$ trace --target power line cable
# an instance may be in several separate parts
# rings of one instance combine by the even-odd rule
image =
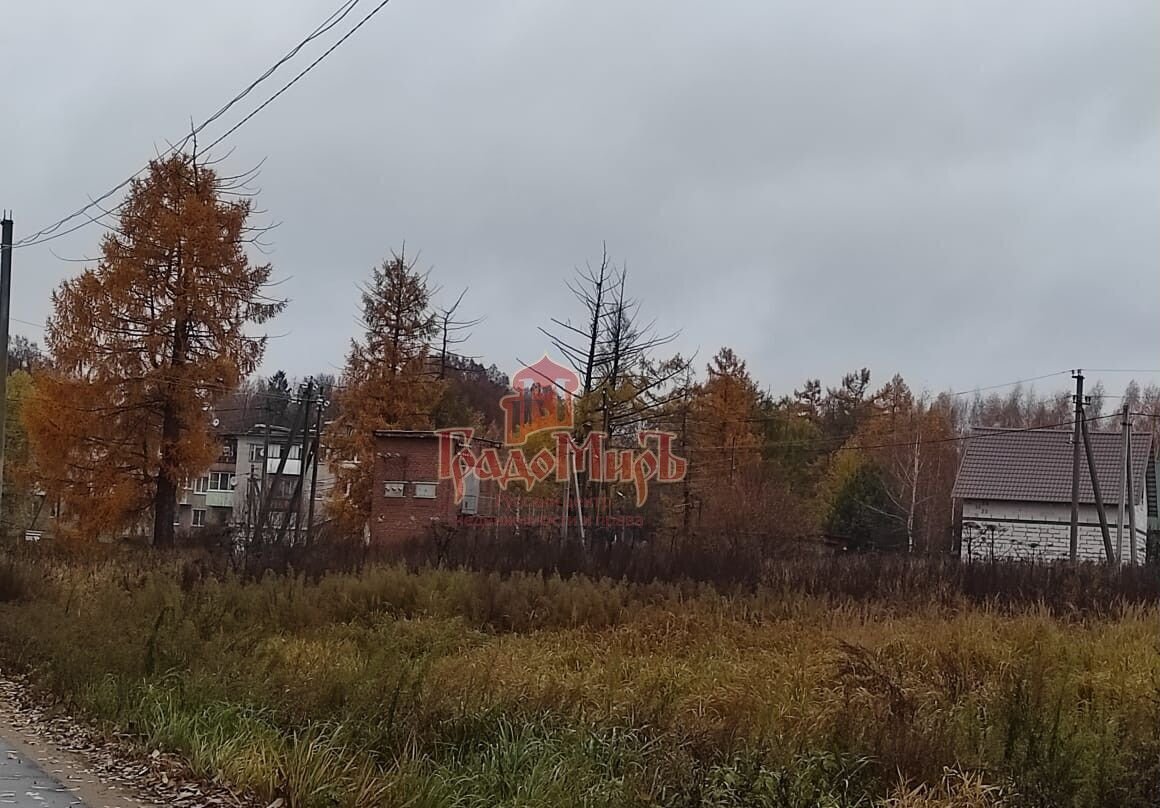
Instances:
[[[277,69],[291,59],[306,45],[338,24],[361,0],[346,0],[342,6],[286,54],[216,112],[196,127],[177,144],[163,154],[167,155],[178,152],[193,138],[207,126],[217,120],[236,104],[242,100],[263,81],[270,77]],[[147,168],[143,167],[116,186],[73,213],[51,225],[16,242],[13,247],[30,246],[52,240],[43,236],[52,236],[59,228],[73,219],[86,215],[88,211],[130,183]],[[100,216],[88,218],[83,222],[58,234],[53,238],[67,235],[119,209],[119,205],[111,210],[102,212]]]
[[[1033,382],[1070,374],[1072,370],[1063,370],[1050,373],[979,387],[957,391],[950,390],[939,392],[937,396],[959,397]],[[1160,370],[1128,369],[1115,370],[1101,369],[1085,369],[1088,373],[1111,372],[1138,373],[1156,373],[1160,374]],[[783,412],[775,415],[757,416],[741,420],[757,423],[780,420],[786,416]],[[1101,398],[1112,399],[1122,399],[1127,397],[1106,393],[1093,394]]]
[[[1084,369],[1089,373],[1139,373],[1160,374],[1160,369],[1119,369],[1097,368],[1095,369]]]
[[[1062,375],[1070,374],[1072,370],[1063,370],[1032,377],[981,387],[955,392],[948,391],[948,395],[955,397],[966,395],[971,395],[982,392],[1034,382]]]
[[[185,379],[162,380],[167,384],[226,395],[236,393],[255,397],[282,400],[282,395],[255,390],[243,390],[239,387],[231,388],[212,382],[203,382]],[[843,442],[857,436],[854,434],[824,438],[809,438],[780,442],[775,445],[788,447],[797,446],[812,446],[822,442]],[[756,423],[788,417],[784,413],[779,415],[737,419],[742,423]],[[327,385],[327,389],[334,392],[350,390],[350,386],[337,381]],[[691,430],[714,431],[714,426],[694,423],[687,425]],[[1033,380],[1032,378],[990,386],[982,389],[991,389]],[[122,379],[120,383],[144,383],[141,378]],[[1056,373],[1033,378],[1037,380],[1060,374]],[[1039,427],[1030,427],[1034,429],[1052,428],[1053,424]],[[1104,398],[1123,398],[1125,397],[1105,395]],[[553,386],[559,387],[558,383],[552,382]],[[571,393],[574,397],[579,398],[578,394]],[[1068,373],[1071,371],[1062,371],[1059,373]],[[1067,425],[1073,423],[1068,420]],[[1102,418],[1111,416],[1098,416]]]
[[[334,13],[265,72],[212,115],[196,127],[175,146],[171,147],[163,156],[179,152],[192,139],[207,126],[219,119],[230,109],[246,97],[280,67],[300,52],[306,45],[332,29],[348,16],[361,0],[346,0]],[[123,181],[73,213],[15,243],[13,247],[30,247],[65,236],[113,213],[123,207],[122,203],[65,230],[58,232],[61,227],[76,218],[87,215],[90,210],[128,185],[149,167],[145,166]],[[293,85],[357,31],[390,1],[382,0],[376,7],[305,69],[220,137],[211,143],[207,150],[218,144],[248,121]]]
[[[819,445],[823,443],[850,439],[838,437],[832,438],[821,438],[811,443],[799,442],[761,442],[744,446],[736,445],[726,445],[702,447],[689,447],[694,451],[753,451],[765,448],[777,448],[794,446]],[[914,439],[897,443],[844,445],[835,447],[831,451],[857,451],[915,446]],[[1007,433],[1017,433],[1070,427],[1074,425],[1074,419],[1056,423],[1026,427],[1008,428],[972,427],[972,429],[998,429]],[[924,446],[969,441],[983,436],[977,432],[949,437],[920,440],[919,444]],[[1104,415],[1087,417],[1083,420],[1089,423],[1123,416],[1119,411]]]
[[[390,2],[390,0],[382,0],[349,31],[286,84],[207,147],[207,150],[211,149],[251,119],[295,84],[348,39]]]
[[[945,391],[938,394],[953,397],[976,394],[982,392],[1029,383],[1072,373],[1070,370],[1062,370],[1037,376],[1029,377],[960,391],[956,392],[952,390]],[[779,414],[759,416],[743,419],[746,422],[756,423],[779,420],[785,417],[784,412]]]

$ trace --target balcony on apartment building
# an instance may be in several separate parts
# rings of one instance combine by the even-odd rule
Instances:
[[[215,491],[211,490],[206,492],[205,499],[205,503],[207,507],[233,508],[234,491]]]
[[[278,474],[281,465],[281,475],[286,476],[298,476],[303,472],[302,447],[296,444],[289,447],[286,459],[282,459],[283,446],[278,444],[270,444],[269,449],[269,455],[266,460],[266,474]]]
[[[196,479],[192,490],[187,488],[182,493],[179,503],[183,505],[193,504],[192,496],[203,496],[205,507],[228,508],[233,508],[235,478],[231,473],[215,471]]]

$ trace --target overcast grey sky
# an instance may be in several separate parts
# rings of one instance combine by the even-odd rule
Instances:
[[[629,267],[632,290],[663,329],[682,329],[678,348],[706,360],[723,344],[735,348],[765,387],[786,393],[808,376],[833,382],[847,369],[868,365],[880,382],[898,370],[916,387],[961,389],[1074,367],[1158,368],[1157,305],[1160,300],[1160,5],[1153,0],[748,2],[395,0],[313,72],[226,142],[235,149],[226,167],[242,170],[265,158],[260,204],[278,222],[271,259],[291,306],[274,324],[265,367],[300,375],[340,367],[356,325],[357,283],[403,239],[451,296],[467,285],[466,312],[485,316],[468,348],[506,371],[546,349],[535,327],[574,312],[563,282],[574,266],[599,256],[601,241]],[[235,94],[339,5],[338,0],[117,1],[6,3],[0,22],[6,109],[0,143],[0,205],[14,210],[17,238],[50,223],[112,186]],[[65,239],[15,252],[12,317],[43,323],[52,288],[81,265],[58,260],[94,254],[100,229],[93,225]],[[328,40],[286,66],[254,96],[256,104],[322,50]],[[39,330],[16,322],[13,330],[39,339]],[[213,138],[253,105],[206,133]]]

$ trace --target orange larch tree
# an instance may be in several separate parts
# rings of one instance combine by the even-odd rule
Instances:
[[[756,422],[760,393],[743,360],[731,348],[723,347],[706,367],[707,377],[693,393],[688,416],[689,489],[696,504],[696,523],[707,535],[728,532],[731,540],[741,529],[748,529],[752,514],[749,505],[758,502],[752,487],[761,478],[761,444]]]
[[[341,414],[329,425],[327,439],[335,464],[336,483],[331,505],[336,520],[349,532],[362,531],[370,514],[374,457],[374,431],[385,429],[432,429],[434,415],[444,384],[432,359],[430,344],[440,331],[437,316],[431,305],[432,290],[427,277],[402,253],[393,255],[373,270],[372,279],[362,293],[362,324],[366,332],[361,340],[353,340],[336,399]]]
[[[75,534],[91,538],[141,525],[151,516],[154,546],[173,544],[176,500],[182,482],[202,472],[218,452],[206,412],[256,369],[264,353],[267,338],[248,334],[249,327],[265,322],[282,310],[286,302],[266,295],[271,265],[251,265],[245,250],[258,231],[248,225],[253,199],[237,193],[238,179],[223,177],[188,154],[151,161],[146,175],[134,181],[109,233],[103,237],[97,265],[62,283],[56,291],[45,337],[54,365],[40,377],[25,417],[43,488],[60,498]]]

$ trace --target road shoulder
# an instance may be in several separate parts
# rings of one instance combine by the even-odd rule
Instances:
[[[248,808],[256,803],[221,784],[197,782],[179,759],[156,750],[146,754],[127,742],[103,737],[89,726],[57,709],[49,710],[29,695],[25,681],[0,671],[0,737],[11,749],[6,751],[0,744],[0,753],[21,757],[67,788],[74,801],[60,804],[79,806],[78,799],[88,808],[199,808],[213,806],[224,808]]]

